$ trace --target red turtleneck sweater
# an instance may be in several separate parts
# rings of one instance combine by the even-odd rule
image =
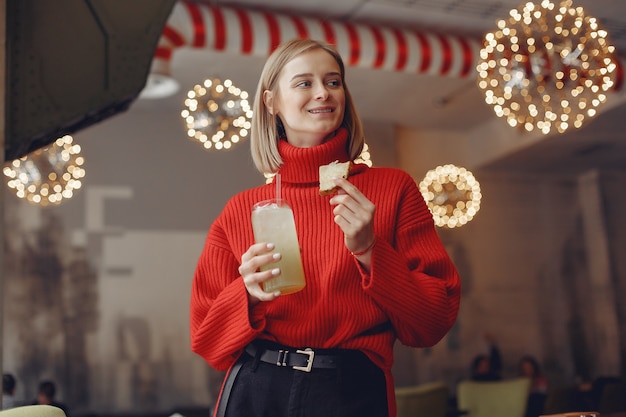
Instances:
[[[374,227],[377,243],[373,250],[370,273],[365,272],[346,248],[342,231],[334,222],[329,197],[319,196],[318,166],[337,160],[348,161],[346,131],[341,129],[336,137],[314,148],[296,148],[281,140],[279,150],[284,162],[280,170],[283,196],[293,209],[307,283],[303,291],[258,304],[250,311],[245,285],[238,272],[241,256],[254,242],[250,214],[253,203],[274,197],[275,189],[273,183],[242,192],[231,199],[211,227],[197,265],[191,296],[191,348],[216,369],[225,370],[236,361],[245,346],[255,339],[261,338],[296,347],[360,349],[386,373],[390,416],[395,416],[395,398],[391,368],[393,361],[393,344],[396,339],[407,346],[426,347],[436,344],[448,331],[455,321],[459,307],[460,285],[459,277],[436,232],[432,217],[413,179],[403,171],[389,168],[369,168],[365,165],[357,165],[357,171],[348,179],[376,206]]]

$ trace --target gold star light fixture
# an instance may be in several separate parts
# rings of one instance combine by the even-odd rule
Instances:
[[[505,118],[510,126],[521,128],[529,132],[536,129],[545,134],[555,131],[562,133],[571,128],[580,128],[586,120],[595,116],[599,107],[607,100],[607,93],[614,88],[621,77],[618,58],[606,32],[595,18],[586,14],[582,7],[575,7],[570,0],[563,1],[559,4],[546,0],[538,4],[529,2],[517,9],[511,10],[508,18],[498,21],[496,30],[486,35],[477,68],[479,88],[484,92],[486,102],[492,106],[497,116]]]

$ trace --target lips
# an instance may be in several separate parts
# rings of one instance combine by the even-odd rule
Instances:
[[[314,109],[308,110],[309,113],[317,114],[324,113],[331,113],[335,110],[332,108],[318,108]]]

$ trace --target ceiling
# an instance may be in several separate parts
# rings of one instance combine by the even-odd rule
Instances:
[[[468,130],[497,119],[492,110],[486,105],[473,75],[467,78],[425,75],[349,67],[347,81],[363,118],[367,120],[385,122],[416,129],[450,129],[458,131]],[[485,32],[493,30],[496,20],[508,16],[508,11],[521,6],[517,0],[328,0],[307,1],[296,0],[264,0],[263,11],[298,15],[305,17],[367,24],[373,26],[402,28],[461,36],[481,41]],[[543,172],[580,172],[594,167],[619,168],[626,166],[626,140],[623,133],[626,117],[626,106],[619,105],[623,100],[620,95],[604,114],[582,129],[540,141],[533,145],[512,153],[482,168],[486,169]],[[177,95],[165,100],[141,100],[140,106],[169,106],[179,108],[186,90],[209,76],[228,76],[238,86],[253,93],[265,58],[190,48],[181,48],[176,50],[171,63],[172,76],[177,79],[182,88]],[[626,51],[626,2],[611,0],[577,0],[576,4],[585,7],[586,13],[595,16],[608,31],[611,40],[619,51]],[[199,0],[195,2],[222,7],[233,6],[259,10],[258,0]]]

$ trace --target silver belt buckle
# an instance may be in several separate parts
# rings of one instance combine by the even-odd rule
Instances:
[[[307,366],[293,366],[292,369],[307,372],[311,372],[312,367],[315,354],[315,353],[311,348],[307,348],[304,350],[297,350],[296,353],[304,354],[308,355],[307,362]]]

